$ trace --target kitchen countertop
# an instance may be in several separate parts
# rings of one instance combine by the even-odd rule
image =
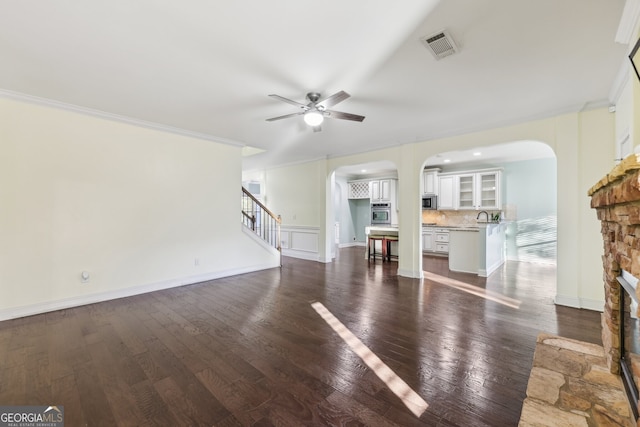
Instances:
[[[481,228],[484,229],[489,225],[499,225],[503,223],[497,222],[481,222],[474,225],[440,225],[429,223],[423,223],[422,226],[424,228],[439,228],[451,230],[462,231],[479,231]]]
[[[392,232],[398,233],[398,226],[390,225],[373,225],[369,226],[365,226],[365,235],[368,235],[370,231],[383,232]]]
[[[423,224],[422,227],[425,228],[441,229],[454,230],[475,231],[479,231],[480,227],[481,226],[465,225],[439,225]]]

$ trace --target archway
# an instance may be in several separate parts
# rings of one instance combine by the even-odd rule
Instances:
[[[392,180],[394,186],[389,196],[392,212],[397,212],[398,207],[396,193],[398,178],[397,167],[392,161],[377,161],[338,167],[333,173],[334,177],[332,192],[334,230],[335,228],[335,242],[337,247],[362,246],[366,245],[365,227],[371,225],[371,192],[370,183],[382,180]],[[392,214],[390,221],[397,225],[397,215]]]
[[[500,170],[499,194],[500,204],[493,209],[487,209],[491,215],[500,215],[506,227],[506,237],[505,256],[506,260],[549,263],[556,264],[557,252],[557,163],[553,150],[547,145],[538,141],[518,141],[508,143],[440,153],[425,160],[423,169],[437,171],[438,176],[447,177],[456,177],[454,196],[460,198],[461,185],[460,177],[481,171],[492,170]],[[445,226],[472,226],[477,223],[478,203],[475,207],[463,206],[458,199],[456,206],[447,206],[447,209],[422,210],[422,222]],[[425,191],[424,181],[420,188]]]

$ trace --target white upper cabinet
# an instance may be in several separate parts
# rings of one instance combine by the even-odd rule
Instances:
[[[384,179],[380,180],[375,180],[370,182],[371,200],[372,202],[381,201],[391,201],[392,196],[392,192],[391,188],[393,180],[389,179]]]
[[[454,173],[447,173],[438,175],[437,179],[438,183],[438,209],[445,210],[493,210],[502,208],[501,201],[501,170],[496,169],[469,171]]]
[[[477,179],[477,203],[478,209],[501,209],[500,190],[501,171],[494,171],[489,172],[479,173],[476,175]]]
[[[423,194],[438,194],[439,190],[438,185],[438,173],[439,169],[425,169],[423,172]]]
[[[456,175],[456,204],[457,208],[462,210],[467,209],[477,210],[484,209],[501,209],[500,190],[501,171],[497,170],[480,172],[460,174]]]
[[[366,199],[370,198],[370,185],[369,181],[353,181],[348,183],[348,187],[349,191],[348,198],[351,199]]]
[[[455,176],[451,175],[447,176],[438,176],[438,190],[437,209],[442,210],[451,210],[456,209],[454,193],[455,191]]]
[[[456,204],[458,209],[475,209],[476,205],[476,178],[475,174],[462,174],[456,176],[457,180],[457,191],[456,198],[457,202]]]

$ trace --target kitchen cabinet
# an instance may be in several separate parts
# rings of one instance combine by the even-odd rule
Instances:
[[[475,188],[476,178],[475,174],[462,174],[457,176],[457,207],[460,209],[475,209],[476,203],[476,192]]]
[[[439,186],[437,205],[437,209],[442,210],[451,210],[456,209],[455,202],[454,194],[455,188],[455,176],[451,175],[446,176],[438,176],[438,188]]]
[[[423,248],[423,252],[428,253],[448,254],[449,250],[449,230],[445,228],[429,227],[423,227],[422,234]]]
[[[434,229],[434,251],[438,253],[444,253],[448,254],[449,250],[449,230],[445,229]]]
[[[453,180],[454,185],[453,194],[453,201],[447,200],[447,206],[454,206],[440,209],[476,210],[501,209],[500,187],[501,175],[501,170],[485,170],[483,171],[472,171],[448,175],[446,177]],[[442,181],[445,177],[441,175],[438,180]]]
[[[367,181],[354,181],[348,182],[348,199],[366,199],[370,198],[370,183],[367,179]]]
[[[501,209],[500,196],[500,187],[501,171],[495,171],[491,172],[477,173],[477,190],[478,200],[477,199],[478,209]]]
[[[422,244],[423,252],[434,252],[433,235],[434,234],[432,229],[423,228],[422,235]]]
[[[392,190],[391,188],[393,180],[389,179],[384,179],[380,180],[376,180],[370,181],[370,197],[372,202],[377,201],[391,201],[391,197]]]
[[[441,169],[425,169],[423,172],[423,194],[434,194],[438,195],[439,190],[438,185],[438,173]]]
[[[497,170],[491,170],[462,175],[458,175],[459,184],[457,194],[459,198],[458,209],[500,209],[500,185],[501,171]]]

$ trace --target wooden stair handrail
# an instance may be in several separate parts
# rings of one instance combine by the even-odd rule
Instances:
[[[278,215],[276,215],[272,212],[254,196],[247,190],[243,187],[242,188],[242,192],[250,198],[268,214],[275,220],[280,224],[281,222],[281,217]]]
[[[258,219],[254,213],[250,214],[244,211],[244,207],[241,211],[244,218],[251,222],[251,227],[252,231],[262,238],[267,243],[281,252],[281,229],[280,229],[282,220],[280,215],[276,215],[272,212],[262,203],[245,188],[242,187],[243,196],[249,199],[253,204],[259,208],[259,212],[265,212],[265,218],[268,216],[275,224],[276,236],[267,237],[264,233],[264,231],[259,232],[257,228],[263,229],[264,222],[260,219],[260,225],[256,225]],[[249,225],[245,223],[245,227]]]

